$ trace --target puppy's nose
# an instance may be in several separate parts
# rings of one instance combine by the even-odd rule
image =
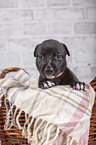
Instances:
[[[51,75],[53,71],[51,70],[45,70],[46,74],[50,75],[50,73]]]
[[[45,73],[49,75],[51,75],[53,72],[53,68],[49,67],[46,67],[45,69]]]

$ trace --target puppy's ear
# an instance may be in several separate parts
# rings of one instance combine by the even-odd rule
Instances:
[[[34,57],[36,57],[36,55],[37,49],[39,45],[38,44],[35,48],[34,53]]]
[[[69,50],[68,49],[66,45],[64,43],[63,45],[66,51],[68,56],[70,56]]]

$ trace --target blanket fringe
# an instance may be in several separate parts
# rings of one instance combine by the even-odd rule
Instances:
[[[7,100],[7,95],[6,97],[5,93],[1,93],[0,95],[0,99],[4,96],[5,96],[5,100],[4,100],[6,108],[6,121],[4,127],[5,130],[9,130],[14,125],[20,129],[22,130],[22,135],[26,138],[28,139],[28,143],[31,145],[50,145],[48,144],[52,145],[56,144],[58,145],[62,145],[62,143],[57,143],[58,137],[62,131],[60,131],[62,130],[55,125],[49,123],[51,122],[49,122],[45,121],[40,118],[41,117],[35,118],[33,116],[29,116],[29,115],[25,113],[25,121],[23,125],[23,127],[20,123],[19,119],[22,113],[23,112],[25,111],[21,110],[11,103]],[[67,139],[67,144],[65,145],[79,145],[76,141],[72,139],[73,138],[69,136]],[[33,124],[33,129],[32,127]],[[15,111],[14,109],[15,107]],[[64,141],[64,138],[63,139]]]
[[[46,121],[45,121],[40,118],[34,118],[33,116],[29,116],[29,115],[25,113],[25,121],[22,127],[22,125],[21,125],[19,120],[21,115],[23,111],[24,110],[21,110],[7,100],[7,97],[4,92],[5,99],[4,102],[5,102],[6,110],[6,121],[4,127],[5,130],[7,130],[11,129],[13,125],[17,127],[22,130],[22,135],[26,137],[24,138],[27,138],[29,143],[32,145],[47,145],[56,143],[56,141],[61,130],[55,125],[51,124]],[[4,97],[3,96],[3,95],[4,94],[0,95],[0,98]],[[33,124],[33,129],[32,127]]]

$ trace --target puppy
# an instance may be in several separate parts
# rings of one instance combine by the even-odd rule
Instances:
[[[38,85],[41,88],[47,88],[51,87],[55,85],[70,85],[70,86],[75,88],[76,89],[84,89],[85,84],[84,83],[80,83],[76,76],[73,73],[67,66],[66,59],[66,55],[70,56],[70,54],[65,44],[63,44],[55,40],[49,39],[51,40],[47,40],[36,46],[34,53],[34,57],[36,57],[36,64],[37,68],[40,73],[40,75]]]

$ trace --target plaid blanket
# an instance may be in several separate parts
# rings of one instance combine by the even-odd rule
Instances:
[[[28,73],[23,70],[19,70],[14,76],[6,78],[0,80],[0,97],[1,99],[4,94],[5,98],[5,102],[7,115],[6,118],[5,129],[9,129],[14,125],[15,125],[20,129],[22,130],[22,135],[26,137],[31,145],[86,145],[88,144],[88,140],[90,124],[90,120],[92,109],[92,107],[94,103],[95,93],[91,86],[88,84],[85,92],[81,91],[74,90],[69,86],[57,86],[47,89],[43,90],[39,88],[37,88],[37,82]],[[25,112],[25,118],[26,120],[22,127],[21,123],[20,122],[19,118],[23,111]],[[33,131],[31,128],[32,124],[34,124],[34,126]],[[9,100],[10,104],[7,103],[7,99]],[[15,111],[13,111],[14,109],[14,105],[15,107]],[[11,117],[11,122],[10,119],[10,115]],[[18,109],[19,107],[19,111],[18,113]],[[10,107],[7,106],[10,105]]]

